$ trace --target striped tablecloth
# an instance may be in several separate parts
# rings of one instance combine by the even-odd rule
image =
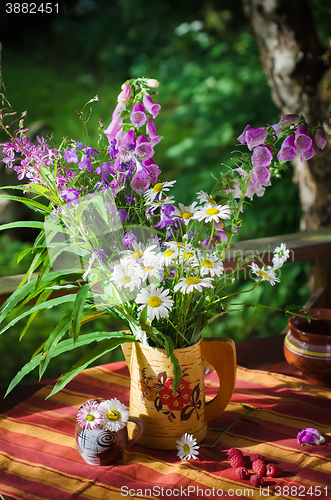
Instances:
[[[225,412],[210,423],[207,437],[201,444],[212,444],[220,433],[214,429],[225,429],[246,412],[241,403],[261,408],[249,416],[250,421],[241,420],[222,436],[214,448],[200,447],[199,459],[181,463],[175,451],[162,452],[144,448],[136,444],[128,448],[118,464],[105,467],[87,465],[75,449],[74,430],[78,407],[88,399],[95,397],[108,399],[114,396],[128,405],[129,397],[129,375],[125,362],[119,362],[86,370],[78,376],[62,391],[50,399],[44,400],[52,388],[48,385],[26,401],[0,416],[0,493],[4,499],[63,500],[83,500],[132,498],[137,499],[174,498],[274,498],[323,499],[331,497],[331,392],[327,389],[310,385],[293,378],[271,373],[238,368],[236,390]],[[229,462],[227,452],[230,447],[239,447],[247,458],[254,453],[262,454],[267,462],[276,462],[282,470],[282,476],[276,479],[266,478],[262,488],[252,487],[249,482],[239,480]],[[299,446],[296,433],[307,426],[316,428],[327,438],[323,445]],[[217,385],[217,375],[213,372],[206,375],[206,391],[208,399],[214,396]]]

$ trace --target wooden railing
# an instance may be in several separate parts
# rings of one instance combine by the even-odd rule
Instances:
[[[232,269],[237,265],[238,258],[245,259],[258,252],[264,263],[270,265],[274,248],[282,243],[286,243],[288,249],[290,249],[290,256],[286,264],[287,265],[294,262],[306,260],[310,262],[312,271],[310,282],[311,297],[305,305],[307,309],[317,307],[331,308],[331,229],[326,229],[315,232],[305,232],[265,238],[248,240],[236,243],[229,250],[224,259],[224,267],[226,271]],[[15,291],[24,276],[22,274],[17,276],[11,276],[0,279],[0,307],[13,291]]]

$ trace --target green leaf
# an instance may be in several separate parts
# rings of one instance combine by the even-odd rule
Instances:
[[[71,330],[74,342],[77,340],[79,333],[81,324],[81,320],[83,316],[86,299],[90,289],[90,284],[86,282],[79,290],[76,296],[75,303],[74,301],[72,315]]]
[[[51,213],[52,209],[32,199],[17,196],[9,195],[1,195],[0,193],[0,199],[9,199],[11,200],[20,202],[33,209],[37,209],[38,212],[47,213]]]
[[[136,341],[133,336],[126,335],[120,332],[94,332],[90,334],[85,334],[79,338],[75,345],[71,339],[67,339],[59,343],[56,347],[52,356],[53,358],[63,353],[91,343],[95,341],[100,342],[112,336],[117,337],[115,338],[125,337],[121,343]],[[22,368],[11,381],[6,392],[5,396],[21,381],[23,377],[29,373],[35,368],[37,367],[41,360],[42,354],[40,353],[25,365]]]
[[[18,221],[16,222],[15,222],[4,224],[0,226],[0,231],[7,230],[5,229],[22,228],[35,228],[51,230],[64,233],[67,234],[72,234],[68,230],[60,226],[54,225],[53,225],[49,223],[38,221]]]
[[[39,365],[39,380],[41,379],[50,361],[53,356],[54,351],[59,342],[66,333],[70,327],[71,319],[69,316],[65,316],[60,322],[53,331],[45,343],[41,357]]]
[[[28,329],[31,324],[35,318],[39,311],[35,311],[30,317],[23,330],[20,335],[19,340],[21,341]],[[36,303],[37,305],[44,302],[48,299],[52,292],[53,291],[45,290],[40,294]]]
[[[135,337],[123,334],[120,338],[115,338],[104,340],[97,346],[84,356],[76,363],[72,366],[70,370],[59,379],[52,391],[47,398],[52,396],[64,388],[69,382],[89,365],[105,354],[111,351],[120,345],[124,343],[131,342],[135,341]]]
[[[175,394],[179,384],[181,376],[181,368],[177,359],[174,353],[172,353],[169,357],[172,363],[174,371],[173,390],[173,394]]]

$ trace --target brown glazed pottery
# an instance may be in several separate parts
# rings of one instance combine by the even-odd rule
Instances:
[[[291,316],[289,320],[289,331],[286,336],[284,342],[284,352],[287,362],[302,372],[303,376],[323,383],[327,383],[331,382],[331,309],[311,309],[308,314],[317,320],[311,320],[310,324],[305,318],[295,316]]]

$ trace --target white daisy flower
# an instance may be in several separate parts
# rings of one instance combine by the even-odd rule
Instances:
[[[286,244],[281,242],[280,246],[276,247],[274,251],[273,259],[272,260],[274,269],[278,269],[278,268],[282,267],[283,263],[289,258],[290,253],[289,249],[286,248]]]
[[[280,282],[280,279],[276,277],[275,272],[272,268],[265,268],[263,265],[261,269],[259,266],[253,262],[253,263],[247,267],[251,267],[253,273],[256,274],[257,278],[255,281],[259,281],[261,278],[261,281],[269,281],[271,285],[273,285],[277,282]]]
[[[182,245],[184,248],[184,245],[180,244],[181,246],[172,245],[161,253],[160,253],[158,257],[160,267],[161,266],[165,265],[167,266],[173,264],[177,260],[179,253],[181,247]]]
[[[84,429],[91,430],[98,428],[103,422],[103,418],[101,412],[99,411],[99,407],[97,401],[93,400],[88,400],[85,404],[81,406],[78,412],[77,417],[77,421],[80,426]]]
[[[179,203],[179,208],[175,207],[175,215],[182,219],[185,225],[186,225],[191,221],[193,216],[197,210],[196,206],[198,202],[193,202],[190,206],[186,206],[181,203]]]
[[[169,311],[175,302],[169,297],[169,289],[158,288],[153,284],[151,284],[150,287],[143,289],[137,296],[135,302],[141,305],[137,308],[140,313],[145,307],[147,304],[147,316],[151,322],[156,318],[157,320],[169,316]]]
[[[126,260],[126,262],[129,262],[130,260],[134,262],[139,262],[144,258],[150,257],[156,255],[155,252],[156,245],[152,245],[146,248],[142,248],[142,243],[140,242],[133,241],[132,245],[132,249],[122,251],[121,253]]]
[[[132,293],[135,287],[139,287],[141,283],[141,276],[139,272],[138,266],[130,265],[125,265],[121,264],[116,264],[113,271],[111,279],[119,288],[129,289]]]
[[[103,417],[103,423],[102,425],[103,429],[116,432],[125,427],[129,417],[129,412],[125,405],[120,402],[117,398],[113,398],[113,399],[105,401],[99,404],[99,410]]]
[[[191,458],[196,459],[198,458],[199,453],[198,451],[199,447],[196,440],[193,436],[194,435],[185,433],[181,438],[180,440],[176,441],[177,445],[178,455],[181,461],[190,460]]]
[[[144,193],[144,197],[145,197],[148,203],[153,202],[155,198],[159,195],[161,199],[163,193],[173,187],[173,186],[176,182],[176,180],[174,181],[167,181],[162,183],[160,182],[156,183],[153,187],[149,189]]]
[[[134,333],[134,335],[137,341],[140,341],[144,346],[148,346],[148,341],[146,332],[141,329],[137,329]]]
[[[190,293],[196,290],[200,292],[202,292],[205,287],[209,288],[213,288],[213,286],[211,282],[213,278],[199,278],[195,276],[190,276],[186,278],[181,278],[174,288],[174,292],[177,292],[179,290],[183,293]]]
[[[141,267],[141,275],[143,280],[158,281],[158,282],[162,280],[163,276],[163,270],[160,264],[160,262],[157,256],[156,255],[154,256],[150,255],[150,256],[143,258],[143,261]]]
[[[205,192],[201,190],[197,194],[198,200],[199,198],[200,203],[209,203],[213,205],[217,205],[217,203],[212,196],[209,195]]]
[[[194,214],[193,218],[200,221],[204,220],[206,222],[211,222],[212,220],[218,223],[220,219],[229,219],[231,212],[229,205],[214,205],[209,203],[202,207]]]
[[[150,209],[152,212],[154,211],[162,205],[173,205],[175,201],[174,196],[167,196],[167,197],[158,201],[153,201],[149,203]]]
[[[217,257],[210,254],[206,254],[201,260],[201,266],[200,271],[201,275],[208,275],[208,274],[213,277],[214,276],[219,276],[223,273],[224,269],[223,262],[219,261]]]

